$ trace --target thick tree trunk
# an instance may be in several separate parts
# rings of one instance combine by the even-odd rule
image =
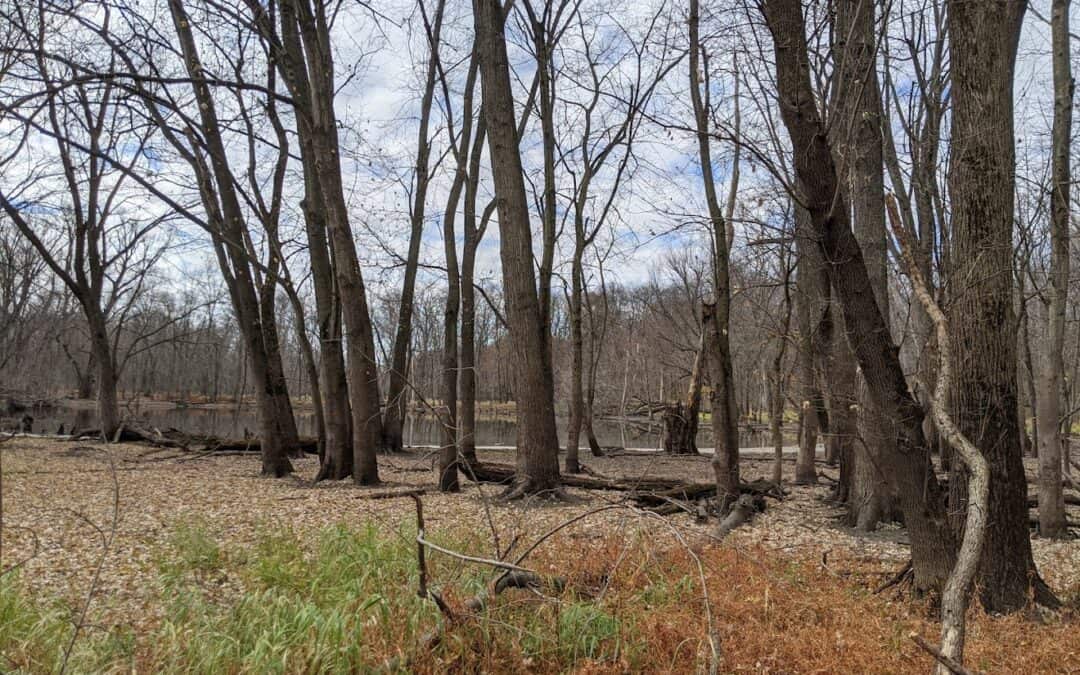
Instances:
[[[282,447],[293,456],[303,455],[299,448],[299,438],[283,365],[277,328],[275,304],[277,281],[267,281],[268,286],[260,289],[260,310],[262,335],[267,364],[268,393],[271,397],[276,411],[274,419]]]
[[[700,338],[699,344],[692,367],[691,376],[685,400],[673,406],[667,406],[664,411],[662,421],[663,426],[662,447],[666,453],[680,455],[699,455],[696,439],[699,427],[703,377],[705,364],[705,332],[703,328]]]
[[[518,146],[514,106],[504,32],[502,4],[497,0],[477,0],[474,7],[477,50],[481,65],[483,105],[499,217],[500,253],[507,318],[513,352],[514,382],[518,427],[517,478],[508,496],[517,496],[555,489],[559,482],[558,445],[553,398],[553,382],[547,350],[547,329],[539,302],[533,268],[532,239],[527,198]]]
[[[328,232],[347,339],[347,372],[352,423],[353,477],[355,482],[366,485],[378,484],[377,451],[383,444],[382,420],[374,339],[364,284],[344,198],[336,117],[333,106],[335,89],[333,77],[334,71],[329,35],[330,29],[323,4],[312,5],[308,0],[284,0],[280,5],[281,41],[273,40],[275,61],[301,113],[296,116],[301,143],[309,143],[312,151],[304,165],[305,176],[311,174],[318,188]],[[273,27],[261,24],[260,29],[269,36],[273,33]]]
[[[117,390],[117,375],[111,346],[104,317],[96,308],[84,303],[84,308],[88,319],[93,357],[97,367],[97,380],[98,384],[97,399],[98,414],[101,431],[106,440],[111,441],[120,425],[120,417]]]
[[[952,207],[952,254],[949,318],[956,375],[951,398],[956,425],[988,458],[991,468],[988,520],[992,523],[985,543],[978,580],[983,607],[990,612],[1016,611],[1026,605],[1033,590],[1037,601],[1051,601],[1052,596],[1038,574],[1032,558],[1028,522],[1027,495],[1017,410],[1016,328],[1012,279],[1015,160],[1013,125],[1013,78],[1015,58],[1026,2],[1018,0],[979,3],[948,1],[952,79],[952,153],[948,175]],[[949,483],[954,511],[961,512],[966,501],[965,478],[957,466]]]
[[[1052,252],[1049,295],[1049,341],[1037,416],[1040,443],[1039,456],[1039,531],[1043,537],[1061,537],[1067,533],[1062,486],[1062,444],[1061,399],[1064,358],[1065,321],[1070,271],[1070,236],[1069,211],[1071,134],[1073,90],[1069,28],[1069,12],[1071,0],[1053,0],[1052,8],[1053,65],[1055,100],[1053,129],[1051,215],[1051,246]]]
[[[943,492],[933,473],[922,428],[923,412],[908,390],[896,347],[892,344],[888,328],[872,295],[865,292],[872,286],[858,244],[851,231],[846,201],[840,187],[833,157],[810,83],[804,22],[800,0],[765,0],[762,6],[774,43],[780,110],[793,145],[793,161],[798,185],[826,261],[829,276],[843,310],[843,324],[874,402],[896,421],[898,436],[895,454],[877,459],[899,497],[911,541],[916,588],[941,590],[955,558],[955,541],[947,522]]]
[[[969,492],[971,503],[967,506],[962,538],[955,565],[943,589],[941,601],[942,628],[941,633],[941,650],[943,655],[956,663],[962,664],[965,638],[966,618],[971,585],[976,573],[987,531],[990,469],[987,459],[955,425],[948,410],[947,401],[951,380],[952,361],[949,340],[950,329],[946,317],[930,294],[928,287],[915,262],[905,231],[897,215],[893,220],[894,230],[900,243],[901,254],[912,282],[913,291],[933,322],[939,343],[939,375],[931,401],[931,409],[937,427],[970,471]],[[955,670],[940,663],[934,672],[940,675],[947,675]],[[890,202],[892,215],[896,215],[895,202]]]
[[[90,349],[85,367],[77,373],[78,384],[77,391],[77,398],[82,399],[88,399],[95,396],[95,389],[98,367],[96,358],[93,349]],[[78,371],[77,363],[73,360]]]

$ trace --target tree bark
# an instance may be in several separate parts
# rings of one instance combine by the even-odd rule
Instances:
[[[189,156],[192,166],[196,173],[204,206],[216,226],[212,234],[215,251],[231,297],[240,329],[246,345],[250,369],[254,380],[260,430],[262,469],[263,475],[280,477],[292,472],[292,466],[287,456],[282,424],[277,418],[283,414],[279,399],[281,380],[275,379],[269,358],[267,340],[268,334],[245,245],[244,218],[221,132],[214,101],[204,75],[189,18],[181,0],[170,0],[170,12],[199,109],[200,129],[210,161],[208,167],[196,148]],[[272,330],[276,349],[276,331],[271,323]]]
[[[976,573],[986,536],[988,521],[988,506],[991,476],[989,463],[984,455],[955,425],[949,412],[947,400],[951,384],[952,366],[949,323],[931,295],[913,256],[905,231],[896,212],[895,203],[891,201],[890,205],[894,231],[900,243],[901,254],[912,282],[913,291],[932,320],[940,347],[938,351],[939,362],[938,379],[930,403],[936,426],[970,471],[968,486],[970,500],[967,506],[962,540],[954,568],[950,573],[943,590],[941,602],[942,625],[941,634],[941,651],[944,656],[958,664],[963,664],[966,620],[970,588]],[[935,672],[939,675],[946,675],[954,669],[939,664]]]
[[[1015,163],[1013,124],[1013,77],[1017,46],[1027,2],[1018,0],[977,3],[948,1],[952,79],[952,151],[948,178],[952,204],[953,263],[950,273],[949,337],[957,371],[952,392],[953,417],[961,432],[986,454],[991,466],[988,518],[994,525],[987,534],[979,575],[982,605],[989,612],[1011,612],[1025,607],[1033,590],[1038,602],[1051,602],[1053,597],[1037,573],[1032,556],[1028,528],[1027,485],[1023,467],[1017,404],[1017,345],[1012,276]],[[954,512],[961,512],[967,499],[963,471],[956,466],[949,483]]]
[[[888,323],[889,314],[887,245],[885,227],[884,188],[880,89],[877,76],[874,4],[865,0],[841,0],[836,5],[833,57],[839,76],[839,85],[834,89],[832,142],[837,158],[837,165],[849,184],[855,237],[862,251],[871,283],[871,289],[880,312]],[[863,531],[874,530],[886,509],[888,498],[881,474],[873,464],[873,455],[892,453],[891,443],[894,435],[889,418],[875,404],[862,384],[857,387],[859,403],[858,431],[861,442],[851,445],[844,459],[851,464],[851,485],[847,503],[849,523]],[[874,447],[868,453],[863,444]]]
[[[518,427],[517,476],[508,498],[555,489],[559,484],[558,445],[553,398],[553,382],[547,350],[547,326],[539,303],[533,267],[532,239],[527,199],[518,146],[514,104],[504,32],[504,14],[499,0],[477,0],[474,9],[477,50],[480,61],[484,115],[499,217],[500,253],[507,318],[513,352],[514,384]]]
[[[309,142],[312,152],[304,166],[305,176],[310,172],[321,196],[334,264],[335,275],[347,337],[347,375],[352,421],[353,479],[359,484],[370,485],[379,483],[376,454],[383,442],[383,436],[376,356],[366,293],[344,199],[336,118],[333,106],[335,88],[329,24],[322,3],[313,7],[309,0],[284,0],[280,5],[281,39],[279,43],[261,5],[255,0],[248,0],[262,31],[270,43],[274,60],[298,107],[297,126],[301,143]]]
[[[830,431],[834,409],[825,414],[819,375],[819,357],[833,352],[829,306],[829,282],[819,243],[808,213],[803,206],[795,203],[795,235],[797,259],[797,319],[799,328],[798,347],[800,403],[802,421],[794,480],[795,484],[814,484],[818,481],[815,463],[819,431],[829,432],[827,438],[833,438]]]
[[[1051,265],[1049,295],[1049,336],[1037,417],[1039,443],[1039,531],[1043,537],[1062,537],[1067,533],[1062,486],[1062,449],[1063,445],[1061,399],[1064,363],[1065,317],[1068,295],[1070,264],[1070,234],[1069,227],[1070,163],[1073,87],[1069,27],[1069,12],[1071,0],[1053,0],[1051,12],[1054,92],[1055,96],[1052,148],[1051,236]]]

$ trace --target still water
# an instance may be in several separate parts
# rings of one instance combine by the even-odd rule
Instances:
[[[258,428],[255,410],[251,406],[202,408],[198,407],[176,408],[147,407],[121,411],[123,416],[140,420],[145,425],[162,429],[175,428],[191,434],[211,435],[223,438],[243,438],[246,432],[254,434]],[[599,443],[605,447],[656,448],[660,446],[660,422],[658,417],[653,420],[644,419],[629,421],[598,419],[593,422]],[[33,409],[33,432],[55,434],[62,424],[66,431],[96,427],[96,412],[92,409],[61,406]],[[516,426],[512,416],[477,420],[477,446],[513,446],[516,442],[515,436]],[[407,445],[439,445],[440,427],[431,414],[411,414],[405,426],[405,441]],[[760,447],[768,444],[767,430],[750,430],[743,428],[740,432],[740,446],[745,447]],[[300,436],[315,437],[315,418],[310,410],[298,409],[295,413]],[[704,448],[713,445],[713,435],[709,424],[703,422],[698,437],[698,445]],[[568,418],[558,417],[557,422],[561,439],[565,439]],[[583,436],[582,445],[587,443]]]

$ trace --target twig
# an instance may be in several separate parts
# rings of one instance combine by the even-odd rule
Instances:
[[[874,594],[878,594],[904,581],[913,571],[913,562],[910,558],[901,569],[887,581],[876,589],[875,588]]]
[[[916,633],[909,634],[910,639],[936,659],[942,665],[955,675],[978,675],[978,671],[974,671],[966,668],[961,664],[945,655],[936,647],[928,642],[920,635]]]

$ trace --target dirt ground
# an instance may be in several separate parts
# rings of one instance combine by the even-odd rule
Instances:
[[[0,445],[2,462],[3,568],[25,560],[20,578],[34,596],[82,602],[100,561],[105,540],[115,535],[102,568],[89,620],[100,627],[122,621],[138,629],[140,622],[155,623],[161,616],[151,578],[165,539],[177,523],[198,519],[212,523],[225,544],[253,545],[261,532],[284,526],[303,532],[342,522],[350,524],[373,523],[393,536],[414,519],[414,503],[408,499],[362,499],[369,492],[422,487],[429,489],[423,500],[428,532],[479,531],[490,541],[494,529],[503,547],[516,538],[531,538],[575,517],[608,505],[613,507],[591,514],[565,532],[565,537],[599,537],[644,530],[661,545],[701,539],[716,523],[698,524],[688,515],[653,518],[631,508],[618,508],[622,493],[569,489],[570,503],[497,502],[498,486],[478,486],[464,480],[462,494],[442,495],[435,490],[434,454],[419,450],[379,458],[383,486],[363,489],[346,482],[311,483],[318,467],[314,456],[295,460],[296,475],[282,480],[260,478],[257,455],[202,456],[135,445],[110,445],[17,437]],[[858,534],[840,524],[840,510],[827,502],[828,482],[814,487],[793,487],[785,501],[768,500],[768,510],[731,536],[725,545],[755,547],[827,560],[840,554],[876,567],[884,580],[909,558],[904,531],[889,525],[872,534]],[[701,482],[711,475],[707,457],[621,456],[585,459],[590,469],[607,477],[665,476]],[[1053,589],[1073,598],[1080,594],[1080,540],[1053,542],[1033,539],[1036,563]],[[769,475],[769,459],[744,459],[743,472],[746,480]],[[481,451],[481,460],[511,462],[509,452]],[[1080,521],[1080,508],[1070,507],[1070,518]],[[491,549],[471,553],[490,557]],[[786,463],[785,473],[793,474],[793,464]]]

